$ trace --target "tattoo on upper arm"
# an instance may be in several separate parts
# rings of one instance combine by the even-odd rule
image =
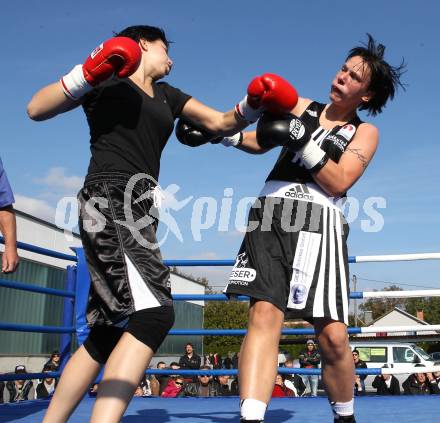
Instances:
[[[361,149],[351,148],[347,148],[346,152],[350,152],[356,156],[362,164],[362,167],[365,169],[368,165],[369,162],[368,161],[366,157],[362,154],[361,153],[362,150]]]

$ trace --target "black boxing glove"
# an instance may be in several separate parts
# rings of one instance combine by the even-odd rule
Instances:
[[[311,133],[301,120],[292,114],[287,114],[282,117],[276,116],[271,114],[265,113],[259,121],[257,127],[256,135],[258,144],[263,148],[269,148],[277,146],[288,146],[288,149],[295,152],[304,147],[311,137]]]
[[[289,114],[280,118],[266,113],[259,121],[257,127],[257,141],[262,148],[271,148],[275,146],[286,146],[291,151],[299,155],[301,161],[308,170],[315,172],[321,169],[328,162],[328,156],[311,138],[311,131],[302,120],[293,114]]]
[[[180,118],[177,123],[175,131],[176,136],[179,141],[183,144],[192,147],[197,147],[212,141],[219,137],[213,134],[206,131],[200,129],[195,126],[189,121],[183,118]]]
[[[193,147],[197,147],[207,143],[217,144],[221,143],[226,146],[237,146],[241,144],[243,137],[242,133],[240,132],[231,136],[227,137],[218,136],[208,131],[202,130],[189,121],[183,118],[179,118],[175,131],[177,139],[183,144]]]

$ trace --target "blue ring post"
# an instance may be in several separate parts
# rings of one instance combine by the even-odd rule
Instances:
[[[72,341],[72,333],[66,333],[61,336],[60,347],[61,356],[60,359],[60,370],[62,371],[64,368],[71,355]],[[63,322],[63,326],[72,326],[73,322],[74,314],[74,298],[64,298]],[[68,291],[75,291],[76,273],[76,266],[67,266],[67,272],[66,276],[65,289]]]
[[[85,256],[84,249],[75,247],[71,249],[76,253],[77,258],[76,279],[76,284],[75,288],[76,294],[75,301],[75,322],[74,326],[76,330],[76,334],[78,345],[83,344],[89,333],[89,329],[86,318],[86,311],[90,285],[90,277]]]

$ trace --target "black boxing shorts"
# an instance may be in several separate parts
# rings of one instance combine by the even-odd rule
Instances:
[[[228,295],[247,295],[253,299],[270,302],[285,313],[286,319],[304,319],[312,322],[316,318],[327,318],[348,324],[349,275],[348,270],[347,238],[349,229],[344,217],[339,209],[321,197],[322,192],[316,192],[308,186],[286,182],[275,186],[269,184],[272,189],[262,190],[265,195],[258,198],[249,213],[248,227],[230,276],[229,282],[224,291]]]
[[[91,279],[87,310],[87,320],[90,327],[97,325],[110,325],[123,326],[126,319],[136,311],[164,306],[172,307],[169,269],[163,262],[156,236],[158,212],[154,208],[152,194],[155,188],[146,177],[134,178],[130,175],[120,172],[90,173],[78,195],[80,207],[80,215],[79,224],[81,237]]]

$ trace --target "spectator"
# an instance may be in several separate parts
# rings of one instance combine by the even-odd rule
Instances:
[[[221,396],[219,386],[216,382],[212,380],[212,377],[206,374],[201,374],[203,375],[198,376],[198,381],[189,383],[185,385],[183,390],[179,392],[178,397],[208,397]],[[203,366],[200,370],[210,370],[208,366]]]
[[[232,380],[231,385],[231,395],[238,396],[239,394],[239,383],[238,376],[237,376]]]
[[[35,391],[35,399],[39,399],[46,398],[52,395],[56,387],[56,378],[45,378],[40,381],[37,385]],[[43,368],[42,372],[44,373],[57,371],[57,367],[55,364],[48,362]]]
[[[177,397],[183,388],[184,384],[184,379],[180,376],[174,376],[176,377],[171,377],[168,381],[168,383],[161,395],[163,397],[168,397],[173,398]]]
[[[169,369],[173,370],[177,370],[181,369],[181,365],[180,367],[179,363],[175,362],[171,362],[169,368]],[[175,376],[177,375],[173,375],[171,376]],[[192,378],[189,379],[192,380]]]
[[[54,350],[51,354],[50,358],[49,359],[45,364],[44,367],[47,365],[51,364],[55,366],[55,370],[53,371],[57,371],[60,365],[60,354],[59,350]],[[44,368],[43,371],[44,373]]]
[[[232,369],[233,367],[233,363],[231,358],[230,356],[231,354],[230,351],[224,359],[223,362],[223,368],[226,369]]]
[[[365,380],[367,376],[367,375],[355,375],[354,392],[355,396],[361,395],[365,395]],[[367,368],[367,364],[363,361],[360,359],[358,350],[354,349],[352,352],[353,359],[355,367],[355,369],[362,368]]]
[[[200,369],[201,365],[201,357],[197,355],[194,351],[193,345],[190,343],[185,344],[185,355],[181,356],[179,361],[179,365],[182,369],[195,370]],[[187,381],[191,381],[196,382],[198,377],[194,376],[195,377],[184,379]]]
[[[236,352],[232,358],[232,365],[234,369],[238,369],[238,365],[240,353],[238,352]]]
[[[0,157],[0,231],[4,238],[5,248],[2,257],[1,271],[5,273],[10,273],[15,271],[19,262],[19,258],[17,253],[16,238],[16,222],[15,213],[13,208],[13,204],[15,201],[6,173],[3,168],[2,162]]]
[[[221,357],[218,353],[214,353],[212,357],[212,359],[211,363],[214,369],[221,369],[222,367],[223,362]]]
[[[29,398],[30,391],[33,386],[32,380],[16,380],[14,381],[7,381],[6,387],[9,393],[9,402],[17,402],[30,399]],[[17,365],[15,368],[15,374],[25,374],[27,373],[26,369],[24,365]]]
[[[141,391],[141,396],[144,397],[148,397],[152,396],[152,392],[150,379],[150,375],[148,375],[144,374],[139,385],[139,387]]]
[[[203,366],[207,366],[211,369],[214,367],[211,364],[210,355],[212,354],[208,354],[203,357]]]
[[[291,374],[287,375],[284,375],[284,383],[293,393],[295,397],[301,397],[304,393],[306,389],[303,379],[297,374]],[[287,368],[294,368],[293,360],[289,358],[285,361],[284,366]]]
[[[402,386],[404,390],[404,395],[427,395],[431,394],[438,393],[438,387],[433,378],[431,373],[416,373],[411,375],[403,382]],[[414,367],[425,367],[423,364],[419,364]],[[431,380],[427,379],[430,374]]]
[[[182,357],[181,355],[179,362],[179,366],[183,369],[189,369],[196,370],[200,369],[201,363],[201,358],[194,351],[193,345],[191,343],[187,343],[185,346],[185,353]]]
[[[135,398],[136,397],[148,397],[152,396],[151,388],[150,385],[150,381],[146,374],[144,375],[140,383],[137,387],[134,393]]]
[[[400,395],[400,385],[398,379],[394,375],[386,374],[382,374],[376,376],[372,384],[373,388],[376,388],[378,395]],[[385,364],[382,368],[388,368],[389,366]]]
[[[436,372],[433,372],[433,376],[435,379],[438,387],[440,388],[440,371]],[[433,364],[436,366],[440,366],[440,362],[437,362]]]
[[[218,369],[222,368],[222,360],[219,354],[217,353],[211,353],[204,357],[204,366],[208,366],[212,369]]]
[[[227,375],[219,375],[216,379],[219,386],[220,395],[223,396],[229,396],[233,395],[233,394],[229,385],[229,376]]]
[[[157,374],[159,375],[154,375],[151,381],[152,385],[152,395],[155,396],[160,396],[166,387],[169,379],[168,375]],[[166,369],[166,363],[162,361],[161,361],[157,363],[156,368],[159,369]]]
[[[425,373],[426,379],[426,384],[427,384],[429,388],[430,394],[440,394],[440,388],[439,388],[437,379],[434,377],[433,373],[427,372],[429,373]]]
[[[159,396],[160,388],[160,384],[156,376],[157,375],[149,375],[149,379],[151,392],[151,396]]]
[[[285,386],[284,380],[282,375],[278,374],[276,375],[275,384],[272,393],[272,397],[293,397],[294,395],[293,391]]]
[[[311,369],[318,368],[321,362],[321,358],[313,340],[309,339],[306,343],[306,350],[299,355],[299,359],[301,368],[306,368]],[[317,397],[318,379],[318,375],[304,375],[303,378],[306,386],[309,390],[312,397]]]

